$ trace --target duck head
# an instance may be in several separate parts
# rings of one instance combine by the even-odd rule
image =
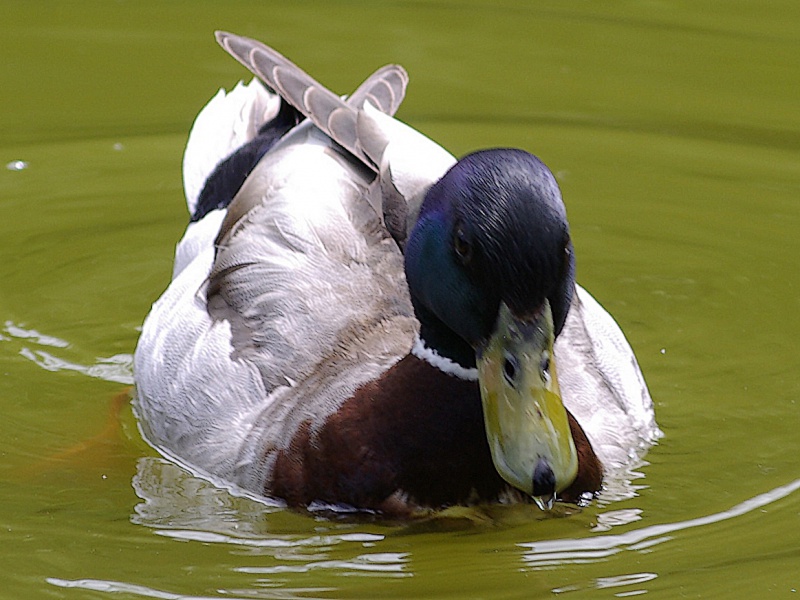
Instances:
[[[577,473],[577,454],[558,386],[552,343],[564,325],[574,288],[574,259],[564,204],[554,176],[538,158],[522,150],[496,149],[473,153],[461,159],[428,191],[406,245],[405,268],[412,301],[421,326],[420,338],[427,347],[467,369],[477,368],[487,437],[496,469],[508,483],[537,499],[541,505],[549,505],[557,493],[570,486]]]

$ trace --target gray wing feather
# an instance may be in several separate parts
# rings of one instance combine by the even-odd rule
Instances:
[[[405,95],[408,79],[406,71],[400,65],[388,65],[378,70],[360,85],[348,101],[344,101],[275,50],[256,40],[218,31],[216,35],[217,41],[225,50],[278,94],[308,118],[327,135],[375,171],[375,161],[362,149],[358,134],[357,122],[359,109],[368,101],[386,114],[393,115],[399,107]]]
[[[347,103],[360,109],[367,100],[382,112],[389,115],[394,115],[403,101],[408,83],[408,76],[403,66],[393,64],[382,67],[365,80],[353,94],[348,98]]]

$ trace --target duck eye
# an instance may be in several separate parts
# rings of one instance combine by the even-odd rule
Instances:
[[[519,366],[517,358],[511,354],[506,353],[504,358],[503,369],[503,373],[507,383],[513,387],[516,385],[515,381]]]
[[[462,226],[458,225],[456,228],[454,236],[454,249],[457,255],[463,264],[467,264],[472,259],[472,245],[467,234]]]

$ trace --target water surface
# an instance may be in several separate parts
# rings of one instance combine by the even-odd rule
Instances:
[[[0,429],[1,596],[12,598],[413,598],[536,598],[564,594],[580,597],[794,597],[800,585],[800,452],[797,359],[800,241],[800,124],[795,83],[800,79],[800,6],[792,2],[619,2],[294,2],[275,7],[259,2],[81,2],[2,3],[0,127]],[[115,419],[113,398],[131,382],[130,359],[143,317],[168,282],[174,245],[186,224],[179,161],[195,113],[220,86],[230,87],[247,74],[214,43],[212,31],[220,28],[263,39],[338,92],[347,93],[380,64],[399,61],[411,74],[409,93],[398,115],[458,155],[486,146],[521,146],[539,155],[556,173],[567,203],[578,259],[578,279],[613,313],[633,344],[651,389],[664,438],[648,455],[634,497],[547,517],[531,506],[454,513],[433,523],[410,526],[294,513],[230,494],[165,463],[142,443],[128,409]]]

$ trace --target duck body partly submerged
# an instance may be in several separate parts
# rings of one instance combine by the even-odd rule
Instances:
[[[216,96],[199,115],[186,148],[183,177],[192,220],[177,248],[172,282],[146,318],[135,355],[136,407],[144,435],[160,452],[203,476],[296,505],[324,502],[399,513],[417,508],[535,496],[576,501],[600,489],[603,473],[632,464],[659,435],[649,394],[632,351],[613,319],[574,280],[574,260],[563,208],[554,179],[536,158],[517,150],[488,151],[457,161],[436,144],[390,117],[404,96],[406,79],[402,69],[388,66],[368,80],[344,103],[272,51],[253,41],[220,33],[221,44],[281,94],[277,95],[256,82]],[[525,419],[542,420],[559,386],[564,405],[540,435]],[[537,339],[536,352],[508,346],[528,333]],[[517,391],[541,388],[534,404],[520,404]],[[529,384],[523,358],[533,355],[536,384]],[[531,206],[547,214],[520,217]]]

